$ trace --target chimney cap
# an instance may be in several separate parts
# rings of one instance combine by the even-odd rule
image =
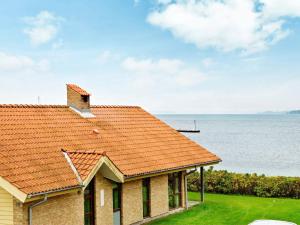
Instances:
[[[71,88],[73,90],[83,96],[90,96],[90,94],[80,87],[78,85],[74,84],[67,84],[67,87]]]

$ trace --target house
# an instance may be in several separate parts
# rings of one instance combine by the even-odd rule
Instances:
[[[167,215],[170,210],[187,207],[186,188],[186,175],[189,170],[220,162],[220,158],[181,134],[139,107],[133,106],[96,106],[90,105],[90,94],[76,85],[67,84],[67,105],[0,105],[0,225],[119,225],[140,224],[150,218]]]

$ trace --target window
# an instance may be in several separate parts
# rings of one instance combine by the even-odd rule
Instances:
[[[143,206],[143,217],[146,218],[144,217],[149,217],[150,215],[150,178],[145,178],[147,179],[143,179],[142,184]]]
[[[121,206],[122,208],[121,201],[121,188],[122,188],[121,184],[117,183],[113,183],[113,191],[112,195],[113,199],[113,224],[116,225],[120,225],[121,223],[121,211],[122,213]]]
[[[114,183],[113,186],[113,210],[114,212],[119,211],[120,211],[121,207],[121,188],[120,184]]]
[[[84,191],[84,225],[94,225],[94,180],[92,180],[89,185],[88,185]]]
[[[175,173],[169,174],[168,178],[168,182],[169,200],[169,208],[172,209],[178,208],[182,206],[181,191],[181,183],[182,173],[180,172]]]
[[[89,96],[85,95],[82,95],[81,97],[83,101],[84,102],[88,102],[89,100]]]

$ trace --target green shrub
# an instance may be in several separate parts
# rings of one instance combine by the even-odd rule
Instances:
[[[264,175],[250,174],[244,174],[229,172],[225,170],[213,170],[213,167],[211,167],[204,173],[205,181],[205,192],[228,194],[253,195],[261,197],[282,197],[293,198],[300,199],[300,177],[290,177],[276,176],[268,177]],[[188,191],[200,191],[199,177],[199,173],[195,172],[188,176]]]

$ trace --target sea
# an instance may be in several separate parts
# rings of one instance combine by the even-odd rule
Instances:
[[[171,126],[176,129],[187,129],[191,130],[195,129],[200,130],[200,133],[182,133],[188,137],[217,155],[222,158],[222,162],[214,167],[214,169],[224,169],[232,172],[251,173],[264,174],[270,176],[295,176],[300,177],[300,114],[264,114],[242,115],[193,115],[165,114],[163,115],[157,115],[157,117]]]

